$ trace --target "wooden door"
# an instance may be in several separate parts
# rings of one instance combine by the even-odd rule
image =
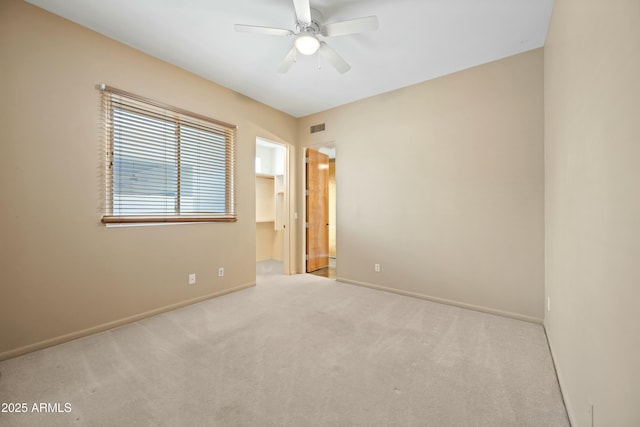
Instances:
[[[328,223],[329,212],[328,207],[329,161],[329,156],[312,149],[307,149],[306,168],[306,243],[306,252],[307,256],[306,271],[311,272],[329,266],[328,248],[329,244]]]

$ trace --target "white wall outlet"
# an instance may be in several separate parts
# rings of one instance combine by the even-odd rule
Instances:
[[[218,270],[218,277],[223,277],[224,275],[224,268],[222,267],[221,266]]]
[[[547,297],[547,311],[550,312],[551,308],[551,301],[550,297]]]
[[[380,264],[376,263],[375,265],[374,263],[374,268],[375,272],[380,272]]]
[[[194,273],[190,273],[188,277],[188,283],[191,285],[196,284],[196,274]]]

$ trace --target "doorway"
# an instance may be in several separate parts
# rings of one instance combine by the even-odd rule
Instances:
[[[256,274],[291,274],[289,213],[290,199],[289,170],[289,146],[256,137],[255,176],[256,214]]]
[[[336,279],[336,193],[335,164],[335,147],[319,147],[318,149],[308,148],[305,153],[305,272],[334,279]]]

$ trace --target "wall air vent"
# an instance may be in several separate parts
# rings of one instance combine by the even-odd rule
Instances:
[[[310,132],[311,134],[324,131],[325,129],[325,123],[321,123],[321,124],[314,125],[310,127]]]

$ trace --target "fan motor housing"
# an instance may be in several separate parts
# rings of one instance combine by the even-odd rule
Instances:
[[[311,8],[311,23],[308,25],[304,25],[298,21],[297,26],[297,32],[300,33],[321,34],[321,24],[324,20],[324,18],[320,11],[316,10],[318,9]]]

